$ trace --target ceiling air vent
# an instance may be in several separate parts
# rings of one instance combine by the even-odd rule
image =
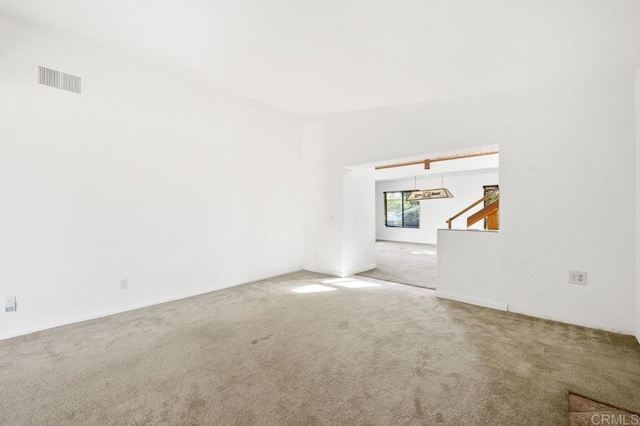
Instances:
[[[42,66],[38,66],[38,83],[52,87],[76,93],[81,94],[81,77],[76,76],[59,71],[47,68]]]

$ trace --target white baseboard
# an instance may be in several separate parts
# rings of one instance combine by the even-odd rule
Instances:
[[[197,296],[232,287],[275,277],[299,271],[300,269],[281,273],[276,275],[240,283],[234,283],[220,286],[196,292],[188,293],[183,294],[166,298],[158,299],[150,302],[146,302],[129,306],[122,308],[106,311],[96,314],[78,317],[61,321],[50,323],[40,326],[16,332],[11,332],[4,334],[0,334],[0,341],[33,333],[46,330],[87,321],[106,317],[148,307],[191,297]]]
[[[368,265],[357,268],[344,272],[343,278],[344,277],[350,276],[354,275],[377,268],[377,263],[373,263]]]
[[[503,311],[508,311],[508,304],[503,302],[495,301],[487,299],[479,298],[471,296],[459,294],[443,291],[436,289],[436,297],[453,300],[474,305],[490,308]]]
[[[341,278],[348,277],[354,275],[373,269],[377,267],[377,263],[373,263],[368,265],[361,267],[345,271],[340,271],[326,268],[305,267],[304,270],[311,272],[323,274]]]
[[[308,267],[303,268],[304,272],[305,271],[326,275],[336,277],[342,277],[342,272],[340,271],[330,269],[326,268]]]
[[[562,323],[569,324],[610,332],[628,335],[635,335],[634,331],[604,326],[583,321],[577,321],[561,317],[548,315],[521,308],[516,305],[510,305],[506,303],[464,295],[436,290],[436,297],[458,301],[484,307],[510,312],[541,319],[549,320]],[[640,344],[640,334],[635,337]]]
[[[97,314],[79,317],[52,323],[46,325],[24,330],[18,332],[0,335],[0,340],[2,340],[29,334],[59,327],[78,323],[110,316],[152,306],[196,296],[231,287],[242,284],[232,284],[225,286],[192,293],[183,294],[175,297],[166,298],[129,306],[123,308],[101,312]]]
[[[586,321],[574,320],[562,317],[546,314],[521,307],[515,304],[509,306],[509,311],[515,313],[532,317],[568,324],[580,326],[588,328],[621,334],[630,335],[635,335],[635,331],[633,331],[600,325]]]

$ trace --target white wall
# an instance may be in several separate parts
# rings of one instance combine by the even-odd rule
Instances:
[[[429,200],[420,202],[420,227],[416,229],[389,227],[385,226],[385,213],[384,192],[410,190],[414,189],[415,184],[414,179],[408,179],[396,181],[376,181],[376,239],[382,240],[432,244],[438,244],[438,229],[448,227],[446,220],[484,196],[483,185],[490,185],[499,184],[498,172],[493,170],[447,174],[442,180],[440,176],[422,176],[416,180],[418,189],[441,188],[444,180],[444,186],[452,192],[454,198]],[[451,223],[453,228],[467,229],[466,224],[467,213]],[[483,229],[485,224],[481,221],[471,227],[471,229]],[[481,209],[483,205],[479,205],[469,212],[469,215]]]
[[[636,126],[636,207],[636,261],[636,337],[640,343],[640,68],[636,71],[635,100]]]
[[[340,221],[343,213],[342,176],[345,167],[362,164],[372,164],[424,154],[469,149],[483,145],[500,144],[501,223],[499,256],[503,259],[500,276],[508,292],[504,298],[511,311],[634,334],[635,326],[635,209],[630,207],[629,197],[635,193],[634,70],[625,75],[605,77],[599,80],[516,92],[338,114],[305,119],[304,149],[310,152],[322,152],[322,156],[304,165],[307,173],[322,170],[306,193],[314,195],[307,198],[305,212],[313,211],[313,221],[305,220],[305,268],[321,272],[335,270],[341,259],[350,257],[342,249],[342,236],[351,224]],[[587,287],[567,284],[569,269],[588,271],[589,281]],[[363,247],[371,242],[362,239]]]
[[[500,256],[500,236],[498,231],[468,231],[441,229],[438,233],[438,279],[436,292],[437,296],[496,309],[507,310],[506,297],[508,293],[506,287],[507,283],[500,279],[502,260]]]
[[[64,35],[45,30],[0,15],[0,258],[0,297],[17,296],[18,311],[11,314],[0,313],[0,338],[207,291],[296,270],[302,268],[302,204],[296,194],[301,193],[300,119],[218,89],[200,86],[146,62]],[[79,96],[35,84],[35,61],[83,76],[84,94]],[[129,278],[129,290],[119,290],[119,279]]]
[[[351,225],[345,229],[343,245],[344,255],[342,270],[336,275],[347,276],[370,270],[376,268],[375,257],[375,229],[374,225],[375,213],[369,208],[375,201],[374,169],[363,169],[361,170],[346,170],[343,181],[343,192],[344,218],[345,222]]]

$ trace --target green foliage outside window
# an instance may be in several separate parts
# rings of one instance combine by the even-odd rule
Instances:
[[[419,228],[420,204],[418,201],[406,201],[411,191],[399,191],[397,192],[385,192],[385,226],[390,227],[415,228]]]

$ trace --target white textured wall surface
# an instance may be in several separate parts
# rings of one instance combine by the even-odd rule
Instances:
[[[636,122],[636,233],[637,237],[636,242],[636,337],[640,343],[640,67],[636,73],[636,84],[635,88],[636,92],[635,102]]]
[[[89,43],[0,16],[0,163],[0,297],[17,296],[18,312],[0,315],[0,338],[226,287],[302,268],[302,231],[301,172],[300,119],[218,89],[196,85],[158,67]],[[84,93],[80,96],[36,84],[35,63],[40,63],[82,76]],[[127,277],[129,289],[119,290],[119,280]]]
[[[505,289],[506,283],[500,279],[502,260],[500,256],[500,236],[498,231],[482,231],[438,230],[438,275],[436,296],[503,310],[507,310],[507,293]]]
[[[498,144],[500,149],[501,222],[499,255],[502,260],[500,278],[510,310],[535,316],[634,334],[636,327],[635,209],[629,195],[635,193],[635,71],[591,81],[516,92],[329,115],[305,119],[305,150],[311,148],[324,154],[312,164],[322,175],[314,175],[313,197],[309,197],[305,211],[314,211],[312,231],[307,226],[304,233],[313,233],[313,239],[305,238],[305,268],[321,272],[334,270],[339,263],[332,254],[342,249],[342,236],[350,225],[339,221],[344,211],[342,180],[344,167],[384,162],[431,153],[472,150],[479,146]],[[568,285],[569,270],[588,271],[588,286]],[[362,246],[371,242],[362,238]]]
[[[375,190],[374,171],[369,169],[346,171],[343,179],[344,195],[344,223],[349,224],[345,228],[343,247],[344,258],[342,270],[339,275],[346,276],[373,269],[377,266],[371,259],[375,258],[375,215],[371,208],[375,202]]]

